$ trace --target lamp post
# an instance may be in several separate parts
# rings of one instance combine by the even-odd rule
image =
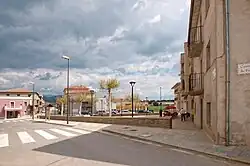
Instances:
[[[35,88],[35,83],[34,82],[30,82],[31,85],[32,83],[32,118],[34,121],[34,108],[35,110],[34,102]]]
[[[162,87],[160,87],[160,108],[159,113],[160,111],[160,117],[162,117],[162,100],[161,102],[162,98]]]
[[[131,96],[132,100],[131,98],[132,102],[132,118],[133,116],[133,108],[134,110],[133,101],[133,89],[136,82],[134,81],[130,81],[129,84],[130,82],[132,93],[131,91]]]
[[[67,124],[69,124],[69,114],[70,106],[69,91],[69,75],[70,61],[70,57],[64,55],[64,56],[61,57],[66,60],[67,60],[68,64],[67,71]]]
[[[146,102],[145,103],[146,107],[146,111],[148,111],[148,97],[146,97]]]
[[[93,96],[95,92],[94,90],[90,90],[91,96],[91,117],[93,114]]]
[[[121,103],[120,110],[120,114],[122,117],[122,106],[123,102],[122,104],[123,100],[124,99],[119,100],[121,101],[120,105]]]

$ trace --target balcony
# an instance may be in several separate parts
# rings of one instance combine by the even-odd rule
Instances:
[[[17,111],[22,110],[22,106],[17,107],[15,106],[7,107],[9,106],[4,106],[4,110],[9,111]]]
[[[203,33],[202,34],[203,30],[203,26],[199,26],[191,28],[190,36],[189,51],[188,56],[191,58],[199,57],[201,54],[203,47],[203,35],[202,37]]]
[[[189,87],[189,95],[194,96],[198,96],[203,94],[204,90],[204,75],[201,73],[192,73],[191,75],[190,73],[189,82],[190,82]]]

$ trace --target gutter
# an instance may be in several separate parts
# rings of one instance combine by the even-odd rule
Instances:
[[[231,74],[231,63],[230,46],[230,10],[229,12],[230,7],[229,2],[231,0],[225,0],[225,21],[226,25],[225,29],[226,33],[226,44],[225,42],[226,48],[226,133],[225,131],[226,137],[226,144],[224,145],[229,146],[230,144],[230,135],[231,131],[230,124],[230,119],[231,105],[230,101],[231,101],[230,95],[231,97],[231,91],[230,87],[231,87],[230,83],[231,77],[230,72]]]
[[[193,9],[194,5],[194,0],[191,0],[190,12],[189,21],[188,35],[188,42],[187,40],[189,46],[190,43],[190,37],[192,25]]]

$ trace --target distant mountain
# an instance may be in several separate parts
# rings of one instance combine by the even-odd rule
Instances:
[[[56,99],[59,97],[61,97],[61,95],[44,95],[43,98],[45,102],[52,103],[56,103]]]

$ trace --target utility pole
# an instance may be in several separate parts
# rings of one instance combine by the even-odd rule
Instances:
[[[32,93],[32,118],[34,121],[34,112],[35,114],[34,109],[35,109],[34,102],[35,89],[35,85],[36,84],[32,83],[33,88]]]
[[[160,112],[160,117],[162,117],[162,100],[161,102],[162,98],[162,96],[161,92],[162,94],[161,90],[162,92],[162,87],[160,87],[160,107],[159,114]]]
[[[67,124],[69,124],[69,117],[70,103],[69,88],[69,79],[70,65],[70,57],[63,55],[65,56],[62,56],[63,59],[67,60],[68,64],[67,69],[67,118],[66,121],[67,119]]]
[[[146,109],[144,109],[148,111],[148,97],[146,97],[146,99],[145,103]]]
[[[121,103],[119,104],[121,104],[120,109],[120,114],[122,117],[122,106],[123,102],[122,104],[123,100],[124,99],[121,99]]]

